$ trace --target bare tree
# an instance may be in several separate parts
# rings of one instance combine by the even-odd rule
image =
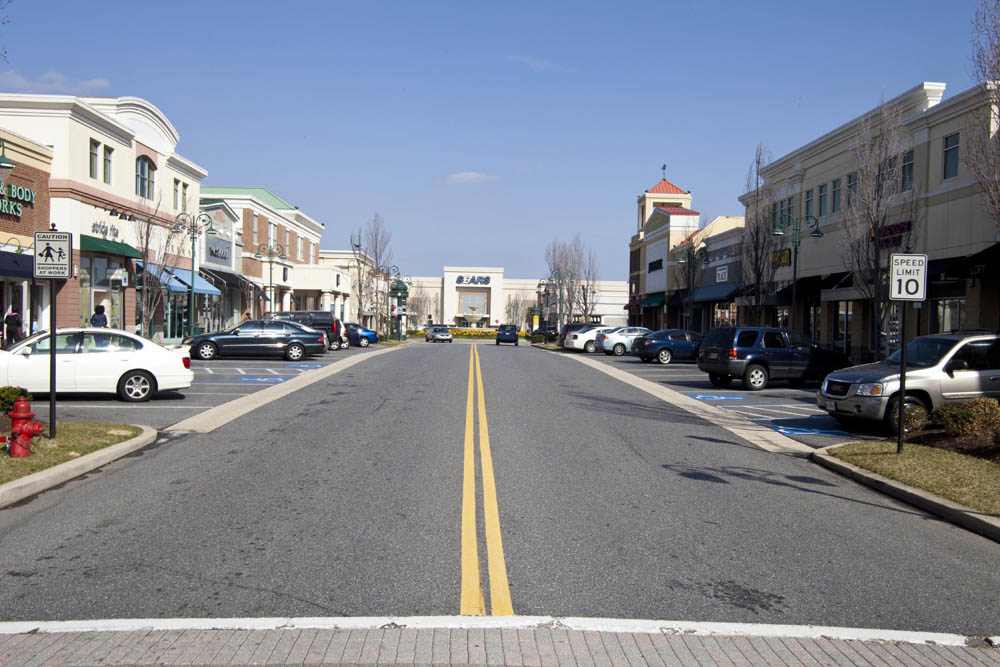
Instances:
[[[428,291],[421,287],[417,287],[410,291],[407,301],[407,314],[410,322],[410,326],[424,324],[427,315],[431,312],[432,306],[432,296]]]
[[[771,157],[765,146],[760,142],[756,148],[746,179],[745,193],[741,200],[745,207],[745,223],[741,247],[742,296],[750,303],[750,324],[763,325],[765,318],[765,301],[774,279],[777,267],[773,257],[780,247],[781,239],[773,234],[774,226],[772,193],[765,180],[761,170]]]
[[[386,300],[385,287],[381,273],[387,270],[392,259],[391,234],[388,230],[381,215],[376,211],[371,219],[364,225],[351,234],[350,239],[354,256],[354,266],[357,276],[353,289],[358,305],[359,313],[374,312],[374,327],[388,333],[388,323],[386,319]]]
[[[172,275],[171,270],[179,259],[184,232],[167,223],[157,219],[161,201],[157,199],[154,205],[145,200],[138,199],[136,206],[135,222],[136,248],[141,256],[142,267],[140,288],[137,295],[137,306],[140,312],[141,335],[151,338],[154,333],[154,323],[158,315],[162,318],[168,292],[168,285]]]
[[[686,291],[685,304],[686,321],[683,326],[690,329],[697,329],[694,325],[693,319],[694,303],[694,293],[701,282],[702,267],[705,261],[704,253],[699,249],[702,234],[700,232],[675,247],[674,251],[678,257],[674,264],[674,277],[678,286]]]
[[[984,210],[996,226],[1000,228],[1000,0],[980,0],[973,22],[972,40],[973,44],[972,75],[982,92],[985,104],[975,109],[967,118],[967,131],[959,152],[966,167],[982,188]]]
[[[525,325],[529,308],[529,302],[520,294],[515,294],[510,296],[505,307],[505,313],[506,323],[516,325],[519,329]]]
[[[557,316],[557,328],[561,328],[563,324],[571,319],[567,315],[567,308],[571,312],[569,295],[572,278],[569,255],[568,245],[564,242],[554,239],[545,247],[545,260],[550,273],[549,279],[560,309]]]
[[[597,287],[598,267],[596,254],[592,249],[588,249],[582,263],[580,280],[577,287],[578,293],[578,301],[584,321],[591,322],[594,316],[599,295]]]
[[[880,336],[888,309],[886,270],[889,254],[894,251],[908,252],[914,244],[920,215],[919,188],[914,169],[910,134],[903,124],[900,107],[884,102],[861,119],[851,148],[854,172],[848,173],[842,247],[845,268],[854,274],[856,290],[870,305],[868,349],[879,358],[881,351]]]

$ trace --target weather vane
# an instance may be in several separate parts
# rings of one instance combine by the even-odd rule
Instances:
[[[661,166],[661,170],[663,174],[663,179],[665,179],[665,174],[667,166],[668,165],[664,164]]]

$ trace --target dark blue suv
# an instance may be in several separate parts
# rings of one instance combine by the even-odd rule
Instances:
[[[841,352],[819,348],[802,334],[784,329],[764,327],[718,327],[709,331],[702,343],[698,359],[698,368],[708,373],[712,385],[722,388],[728,387],[734,378],[741,379],[745,388],[755,391],[765,389],[771,379],[787,379],[792,386],[801,386],[808,380],[822,380],[828,373],[851,365],[849,358]]]

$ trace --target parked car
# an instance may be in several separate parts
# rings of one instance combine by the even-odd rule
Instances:
[[[709,331],[702,342],[697,368],[708,373],[712,385],[722,388],[728,387],[734,378],[742,379],[744,388],[755,391],[765,389],[771,380],[786,379],[793,386],[801,386],[808,380],[822,380],[828,373],[850,365],[850,359],[842,352],[819,348],[801,333],[783,329],[764,327],[718,327]]]
[[[545,336],[547,341],[550,342],[557,340],[559,333],[557,328],[553,326],[547,326],[543,327],[540,327],[531,332],[534,336],[540,334]]]
[[[577,322],[579,323],[572,323],[564,324],[559,331],[558,337],[556,342],[557,346],[562,347],[565,345],[565,340],[568,333],[580,330],[587,327],[593,327],[597,325]]]
[[[157,391],[184,389],[191,386],[193,379],[189,346],[163,346],[141,337],[121,330],[104,328],[69,328],[56,330],[56,349],[58,365],[56,387],[57,393],[80,392],[113,393],[128,402],[146,401]],[[50,388],[50,363],[51,335],[44,330],[12,345],[0,353],[0,376],[4,385],[20,386],[34,393],[48,392]]]
[[[448,328],[443,326],[435,326],[426,332],[425,337],[425,342],[444,342],[453,343],[453,337]]]
[[[668,364],[675,359],[682,359],[689,360],[697,358],[698,351],[702,340],[702,335],[698,332],[679,329],[666,329],[644,334],[646,335],[636,338],[633,353],[644,362],[656,361],[661,364]]]
[[[1000,334],[959,333],[919,336],[906,344],[906,411],[919,410],[927,413],[945,404],[982,396],[1000,398]],[[883,361],[846,368],[828,374],[817,393],[817,405],[839,421],[846,423],[857,421],[884,422],[890,428],[896,423],[899,400],[900,350]]]
[[[599,338],[599,348],[607,355],[621,356],[631,351],[632,347],[633,341],[647,334],[652,333],[650,329],[643,327],[621,327],[617,329],[603,334],[603,338]]]
[[[194,355],[199,359],[208,360],[225,356],[283,356],[290,361],[298,361],[311,354],[320,354],[326,352],[328,341],[324,332],[293,321],[273,320],[247,320],[225,331],[202,334],[185,339],[184,343],[191,346]]]
[[[501,342],[508,343],[512,343],[516,346],[518,346],[519,339],[517,326],[512,325],[502,325],[497,329],[496,340],[496,345],[500,345]]]
[[[348,323],[343,324],[350,344],[362,347],[366,347],[373,343],[377,343],[379,340],[378,334],[374,331],[366,328],[356,323]]]
[[[273,314],[269,319],[291,321],[317,329],[326,333],[330,349],[340,349],[349,347],[349,338],[343,324],[340,319],[335,317],[331,311],[282,311]]]
[[[590,354],[597,349],[595,339],[598,334],[613,329],[613,327],[602,327],[598,325],[588,325],[578,330],[568,332],[565,339],[564,348],[582,350]]]
[[[603,346],[607,336],[623,328],[624,327],[616,327],[603,331],[599,332],[595,337],[595,351],[603,351]]]

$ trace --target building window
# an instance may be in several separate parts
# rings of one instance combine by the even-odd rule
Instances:
[[[187,208],[188,194],[188,183],[182,183],[181,190],[181,194],[182,198],[181,203],[182,211],[186,212]]]
[[[173,206],[174,210],[179,210],[180,186],[180,182],[178,179],[174,179],[173,184]]]
[[[648,263],[648,273],[651,273],[655,271],[662,270],[663,266],[663,259],[658,259]]]
[[[850,206],[853,204],[857,194],[857,175],[855,171],[847,175],[847,205]]]
[[[914,172],[914,152],[911,150],[906,153],[903,156],[901,171],[901,191],[908,191],[913,188]]]
[[[817,215],[820,217],[827,215],[828,187],[827,183],[819,186],[818,191],[818,208]]]
[[[276,223],[269,223],[268,236],[268,245],[273,247],[276,244],[277,240],[278,231]]]
[[[944,169],[943,178],[948,179],[957,176],[958,172],[959,150],[959,134],[957,133],[944,138]]]
[[[94,140],[90,140],[90,151],[89,174],[91,178],[96,179],[98,178],[98,164],[100,143]]]
[[[252,225],[252,242],[256,248],[259,242],[258,237],[258,218],[257,214],[253,214]]]
[[[298,237],[297,242],[297,258],[301,261],[303,258],[303,253],[304,241],[302,237]]]
[[[840,209],[841,185],[841,179],[836,179],[833,181],[832,188],[831,213],[837,213]]]
[[[936,332],[941,333],[949,333],[949,332],[962,329],[965,311],[965,298],[957,298],[936,300],[935,304],[936,308]]]
[[[103,166],[104,170],[103,175],[103,179],[104,183],[110,185],[112,182],[112,171],[111,167],[112,163],[112,157],[113,149],[105,145],[103,153]]]
[[[148,157],[142,156],[136,159],[136,193],[139,197],[151,200],[154,199],[155,189],[155,167]]]
[[[810,217],[813,213],[813,208],[814,190],[810,189],[805,192],[805,215]]]

